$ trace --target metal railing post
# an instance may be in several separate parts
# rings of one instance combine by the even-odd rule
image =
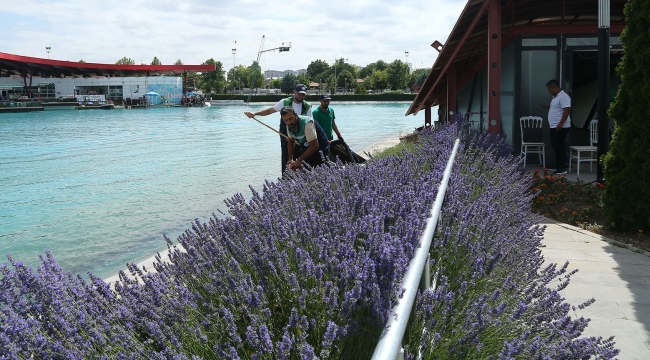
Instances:
[[[420,239],[420,244],[410,262],[402,281],[401,287],[405,291],[392,310],[372,357],[373,360],[385,360],[404,359],[402,341],[417,292],[418,286],[422,278],[423,272],[428,272],[424,281],[431,281],[428,256],[446,192],[454,161],[458,151],[460,140],[456,139],[449,159],[431,211],[431,216]]]

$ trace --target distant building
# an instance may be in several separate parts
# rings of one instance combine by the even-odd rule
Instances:
[[[4,53],[0,53],[0,99],[45,99],[68,98],[89,95],[101,95],[110,100],[138,99],[148,92],[155,92],[166,99],[170,103],[179,104],[183,94],[188,91],[187,76],[188,72],[200,72],[215,71],[215,65],[146,65],[106,64],[74,62],[37,58]]]
[[[264,71],[264,75],[266,79],[279,78],[281,78],[289,74],[296,76],[307,72],[307,69],[301,69],[297,70],[286,70],[282,71],[274,70],[268,70]]]

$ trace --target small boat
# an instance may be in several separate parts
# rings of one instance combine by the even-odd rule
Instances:
[[[210,100],[211,105],[245,105],[245,104],[244,100]]]
[[[102,110],[109,110],[114,109],[115,105],[113,104],[104,104],[100,105],[100,107]]]

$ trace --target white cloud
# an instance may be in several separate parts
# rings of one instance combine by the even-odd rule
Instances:
[[[265,49],[277,48],[284,42],[291,42],[293,48],[288,52],[269,51],[262,54],[262,68],[279,70],[304,68],[312,61],[318,59],[331,60],[342,57],[355,64],[363,66],[380,59],[388,62],[398,59],[405,60],[405,51],[409,51],[409,61],[416,67],[431,67],[438,53],[429,45],[435,40],[445,41],[465,5],[463,1],[442,0],[426,1],[342,1],[338,0],[289,2],[276,0],[260,1],[255,0],[223,1],[196,0],[191,2],[163,0],[122,0],[100,1],[60,0],[4,0],[0,21],[3,25],[3,34],[0,38],[0,52],[46,58],[45,46],[51,46],[51,59],[103,63],[113,63],[124,56],[149,64],[155,55],[165,64],[171,64],[180,58],[185,64],[199,64],[210,58],[221,61],[227,70],[233,65],[233,40],[237,40],[236,64],[249,65],[256,59],[262,35],[266,36]]]

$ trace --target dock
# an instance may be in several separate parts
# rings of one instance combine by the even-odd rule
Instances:
[[[24,112],[43,111],[45,107],[40,106],[38,107],[0,107],[0,113],[17,113]]]

